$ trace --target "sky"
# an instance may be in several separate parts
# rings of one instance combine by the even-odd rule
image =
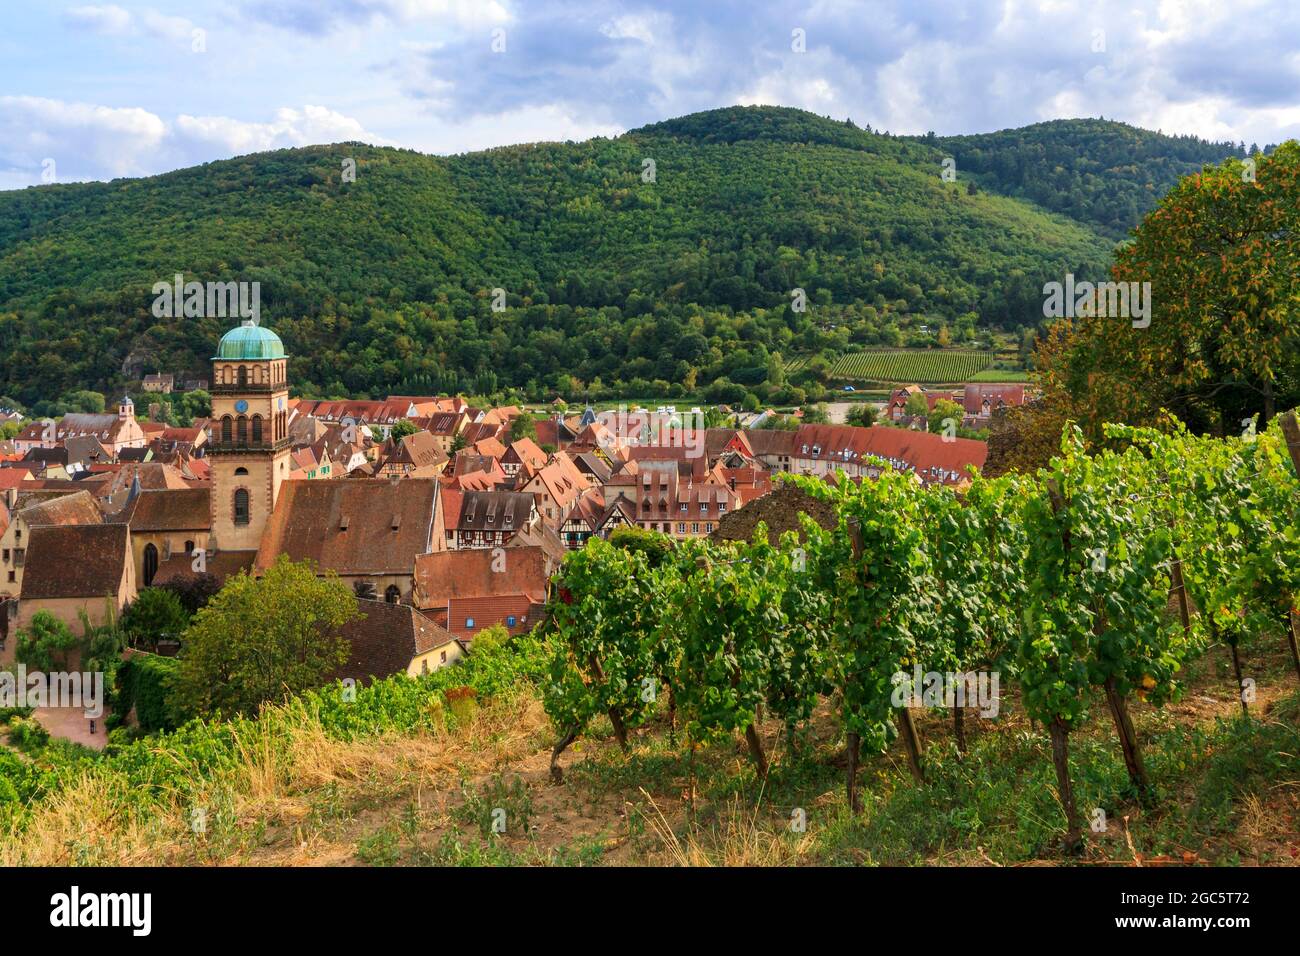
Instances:
[[[354,140],[444,154],[524,142],[612,136],[647,123],[726,105],[787,105],[897,133],[971,134],[1059,118],[1104,116],[1152,129],[1262,145],[1300,137],[1300,2],[1296,0],[776,0],[582,0],[213,0],[88,3],[54,0],[0,0],[0,190],[56,182],[149,175],[255,151]]]

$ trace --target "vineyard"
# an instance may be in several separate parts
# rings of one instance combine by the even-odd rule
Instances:
[[[558,735],[549,765],[553,781],[564,779],[563,755],[599,719],[626,753],[636,734],[663,733],[693,761],[697,750],[740,738],[759,782],[771,774],[772,754],[758,727],[774,721],[789,744],[804,738],[812,714],[830,707],[843,748],[843,800],[853,815],[864,810],[859,768],[864,756],[899,748],[918,789],[967,753],[967,724],[1003,718],[1010,684],[1034,732],[1048,736],[1061,852],[1077,853],[1104,808],[1080,808],[1072,769],[1071,742],[1100,700],[1124,769],[1123,796],[1141,808],[1158,806],[1164,782],[1151,772],[1131,713],[1136,705],[1157,711],[1182,699],[1185,671],[1213,649],[1228,655],[1243,725],[1250,725],[1257,686],[1250,656],[1269,652],[1259,635],[1280,634],[1297,682],[1300,676],[1294,619],[1300,576],[1300,487],[1285,438],[1275,425],[1262,434],[1226,440],[1123,426],[1108,427],[1109,448],[1088,454],[1076,429],[1064,433],[1059,457],[1037,475],[976,478],[965,491],[924,488],[893,471],[859,485],[795,478],[806,492],[834,505],[837,520],[829,530],[807,520],[802,540],[790,532],[775,546],[761,530],[749,544],[684,542],[669,550],[628,549],[597,541],[567,558],[549,622],[559,640],[545,685],[544,704]],[[951,721],[954,752],[927,752],[914,715],[940,711]],[[1300,742],[1295,726],[1282,727],[1289,752]]]
[[[1227,440],[1115,425],[1103,450],[1086,450],[1077,431],[1064,433],[1059,456],[1037,474],[973,479],[968,487],[924,489],[899,472],[860,485],[791,478],[826,507],[775,542],[759,527],[750,543],[675,542],[649,533],[627,534],[568,555],[555,581],[546,625],[498,644],[476,641],[465,661],[413,680],[401,674],[346,693],[337,684],[264,707],[257,717],[201,721],[95,752],[39,735],[28,718],[0,716],[11,750],[0,749],[0,864],[391,864],[480,865],[1121,862],[1296,863],[1300,768],[1300,661],[1292,622],[1300,580],[1300,485],[1287,439],[1276,423],[1260,434]]]
[[[910,350],[902,349],[859,352],[843,355],[835,362],[830,371],[831,378],[857,381],[908,384],[959,383],[971,380],[974,375],[990,367],[993,360],[993,353],[967,350]]]

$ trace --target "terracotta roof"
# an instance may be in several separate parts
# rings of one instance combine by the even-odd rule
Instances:
[[[252,572],[255,553],[250,551],[218,551],[206,557],[205,574],[212,576],[219,585],[242,571]],[[193,556],[189,554],[175,554],[170,558],[161,561],[151,584],[156,587],[170,582],[197,578],[200,574],[193,570]]]
[[[963,399],[964,408],[968,415],[982,415],[984,403],[988,402],[990,412],[1002,405],[1020,405],[1025,403],[1025,387],[1020,384],[973,383],[965,385]]]
[[[18,486],[24,481],[31,477],[32,471],[26,466],[20,467],[6,467],[0,468],[0,490]]]
[[[506,455],[502,459],[504,464],[522,464],[537,469],[545,465],[548,457],[538,444],[528,437],[523,437],[512,442],[507,449]]]
[[[942,435],[884,426],[865,428],[843,425],[823,425],[801,425],[796,432],[794,457],[809,460],[828,461],[832,466],[851,463],[862,464],[866,458],[873,456],[885,459],[899,469],[912,471],[925,481],[957,482],[967,477],[965,469],[969,465],[982,468],[987,457],[987,446],[985,442],[962,438],[946,439]]]
[[[388,603],[381,601],[357,600],[361,616],[345,625],[339,632],[349,643],[349,657],[347,663],[330,675],[331,679],[351,678],[363,683],[405,672],[415,657],[456,640],[451,633],[409,605]]]
[[[506,542],[506,548],[540,547],[553,563],[553,567],[561,563],[567,554],[567,550],[557,531],[544,523],[539,522],[534,525],[518,532]]]
[[[532,495],[525,492],[495,491],[461,491],[461,506],[456,524],[445,523],[447,530],[502,532],[513,532],[525,526],[534,512],[535,502]],[[449,513],[444,521],[450,521]]]
[[[109,595],[116,597],[127,569],[128,555],[128,528],[119,524],[88,524],[67,526],[39,526],[33,528],[27,550],[20,600],[71,598],[88,598]]]
[[[322,570],[333,570],[342,574],[411,574],[417,556],[429,550],[439,486],[434,479],[407,478],[398,480],[353,481],[343,480],[298,481],[285,483],[261,540],[255,567],[260,571],[270,566],[281,553],[295,561],[310,559]]]
[[[182,490],[155,490],[141,491],[115,520],[128,524],[132,531],[203,530],[210,529],[210,490],[206,488],[189,488]]]
[[[501,552],[486,548],[448,551],[423,555],[416,559],[414,601],[419,608],[444,607],[452,598],[462,598],[520,594],[544,602],[552,560],[539,546],[506,549]]]
[[[482,630],[495,624],[504,624],[512,635],[529,630],[536,622],[541,606],[524,595],[505,595],[501,596],[450,600],[445,617],[446,627],[456,638],[469,642]],[[513,617],[515,624],[508,623]]]
[[[427,431],[420,431],[403,437],[394,447],[391,439],[385,443],[386,455],[382,465],[389,466],[430,467],[443,465],[448,458],[439,446],[435,437]]]
[[[795,448],[795,432],[790,430],[772,429],[756,429],[745,432],[745,439],[753,449],[756,456],[792,456]]]
[[[536,421],[537,442],[541,445],[550,445],[557,448],[561,447],[576,438],[576,431],[563,422],[552,419],[545,419]]]
[[[86,491],[73,491],[75,492],[50,497],[37,503],[24,506],[20,509],[19,517],[31,527],[56,525],[61,526],[99,524],[103,522],[103,517],[99,506],[94,496]]]
[[[426,431],[436,436],[451,437],[458,433],[464,418],[463,413],[440,412],[420,421]]]
[[[504,476],[497,461],[494,457],[477,453],[468,449],[462,449],[455,454],[452,463],[452,476],[461,476],[476,472],[489,472],[498,471]]]
[[[349,420],[358,423],[391,425],[407,417],[411,402],[402,400],[386,401],[359,400],[355,401],[301,400],[297,406],[297,414],[334,422]]]
[[[602,483],[608,480],[612,473],[611,465],[594,453],[583,453],[575,457],[575,466],[581,471],[591,476],[597,481]]]
[[[501,458],[506,452],[506,447],[495,435],[491,435],[472,442],[472,446],[478,454],[495,458]]]

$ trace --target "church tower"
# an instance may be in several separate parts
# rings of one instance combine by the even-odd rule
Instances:
[[[211,440],[208,450],[211,473],[211,532],[215,548],[225,551],[255,551],[289,472],[290,444],[288,424],[287,358],[278,335],[247,320],[224,335],[213,358]]]

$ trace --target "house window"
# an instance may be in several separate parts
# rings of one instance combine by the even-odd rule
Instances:
[[[678,524],[678,533],[683,535],[686,531],[686,524],[683,522]]]
[[[395,604],[399,603],[401,595],[400,588],[396,585],[390,585],[385,592],[385,601],[390,604]]]
[[[706,533],[712,533],[714,529],[714,524],[711,522],[706,523]]]
[[[234,496],[234,524],[238,526],[243,525],[248,525],[250,522],[250,517],[249,494],[247,489],[240,488],[235,491]]]
[[[727,505],[723,502],[719,502],[718,507],[718,514],[721,515],[725,513],[727,509]]]
[[[447,659],[447,653],[444,649],[440,654],[440,662],[445,663]]]
[[[694,522],[692,525],[692,533],[699,534],[700,526],[698,522]]]
[[[466,618],[465,627],[468,628],[474,628],[474,618],[470,617]]]
[[[190,554],[194,553],[195,546],[195,542],[191,540],[186,540],[184,544],[184,549],[185,553]]]
[[[510,627],[514,627],[517,622],[516,616],[512,615],[507,615],[507,625]]]

